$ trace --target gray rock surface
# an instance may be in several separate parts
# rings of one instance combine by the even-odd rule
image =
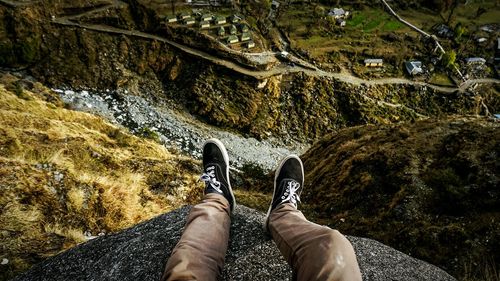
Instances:
[[[13,280],[127,280],[159,280],[168,257],[180,237],[190,207],[185,207],[160,216],[115,234],[99,237],[53,257],[35,266]],[[234,213],[231,229],[230,243],[222,280],[291,280],[291,271],[272,240],[265,236],[261,226],[265,214],[243,206],[237,206]],[[398,251],[373,240],[348,236],[355,249],[364,280],[456,280],[439,268],[408,256]]]

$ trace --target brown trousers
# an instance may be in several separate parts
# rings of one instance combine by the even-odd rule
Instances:
[[[290,204],[283,204],[274,209],[270,216],[269,229],[279,249],[294,271],[294,280],[361,280],[361,275],[354,251],[349,241],[337,231],[307,221],[303,214]],[[230,209],[228,201],[222,196],[217,194],[207,194],[202,202],[193,207],[188,217],[185,229],[168,262],[161,280],[216,280],[221,274],[228,245],[230,218]]]

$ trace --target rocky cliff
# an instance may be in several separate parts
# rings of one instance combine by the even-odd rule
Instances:
[[[169,255],[180,237],[190,207],[185,207],[160,216],[118,233],[97,238],[74,248],[35,266],[27,272],[14,279],[18,281],[29,280],[159,280]],[[291,280],[291,271],[272,240],[264,235],[262,228],[264,214],[239,205],[235,210],[232,219],[229,249],[227,255],[222,280]],[[456,280],[439,268],[413,258],[373,240],[355,237],[348,237],[354,246],[363,276],[364,281],[409,280]]]

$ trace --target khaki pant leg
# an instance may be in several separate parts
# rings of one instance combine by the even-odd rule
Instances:
[[[230,206],[228,201],[222,195],[216,194],[206,194],[202,202],[192,207],[188,217],[184,231],[178,243],[175,247],[166,265],[164,273],[161,280],[216,280],[221,274],[228,245],[230,222]]]
[[[271,234],[279,249],[289,264],[293,268],[294,274],[298,281],[325,280],[336,280],[334,281],[347,280],[352,281],[361,280],[361,275],[358,263],[352,246],[348,240],[336,230],[310,222],[291,204],[281,204],[270,214],[269,227]]]

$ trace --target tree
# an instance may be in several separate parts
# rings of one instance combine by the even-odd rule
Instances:
[[[453,50],[452,50],[448,52],[444,54],[443,53],[442,62],[445,67],[450,69],[454,67],[455,66],[456,56],[456,52]]]
[[[336,20],[331,16],[327,16],[326,19],[326,24],[328,29],[331,30],[335,30],[336,24]]]
[[[465,31],[465,28],[460,22],[456,24],[454,31],[454,38],[456,42],[460,41],[461,38]]]

